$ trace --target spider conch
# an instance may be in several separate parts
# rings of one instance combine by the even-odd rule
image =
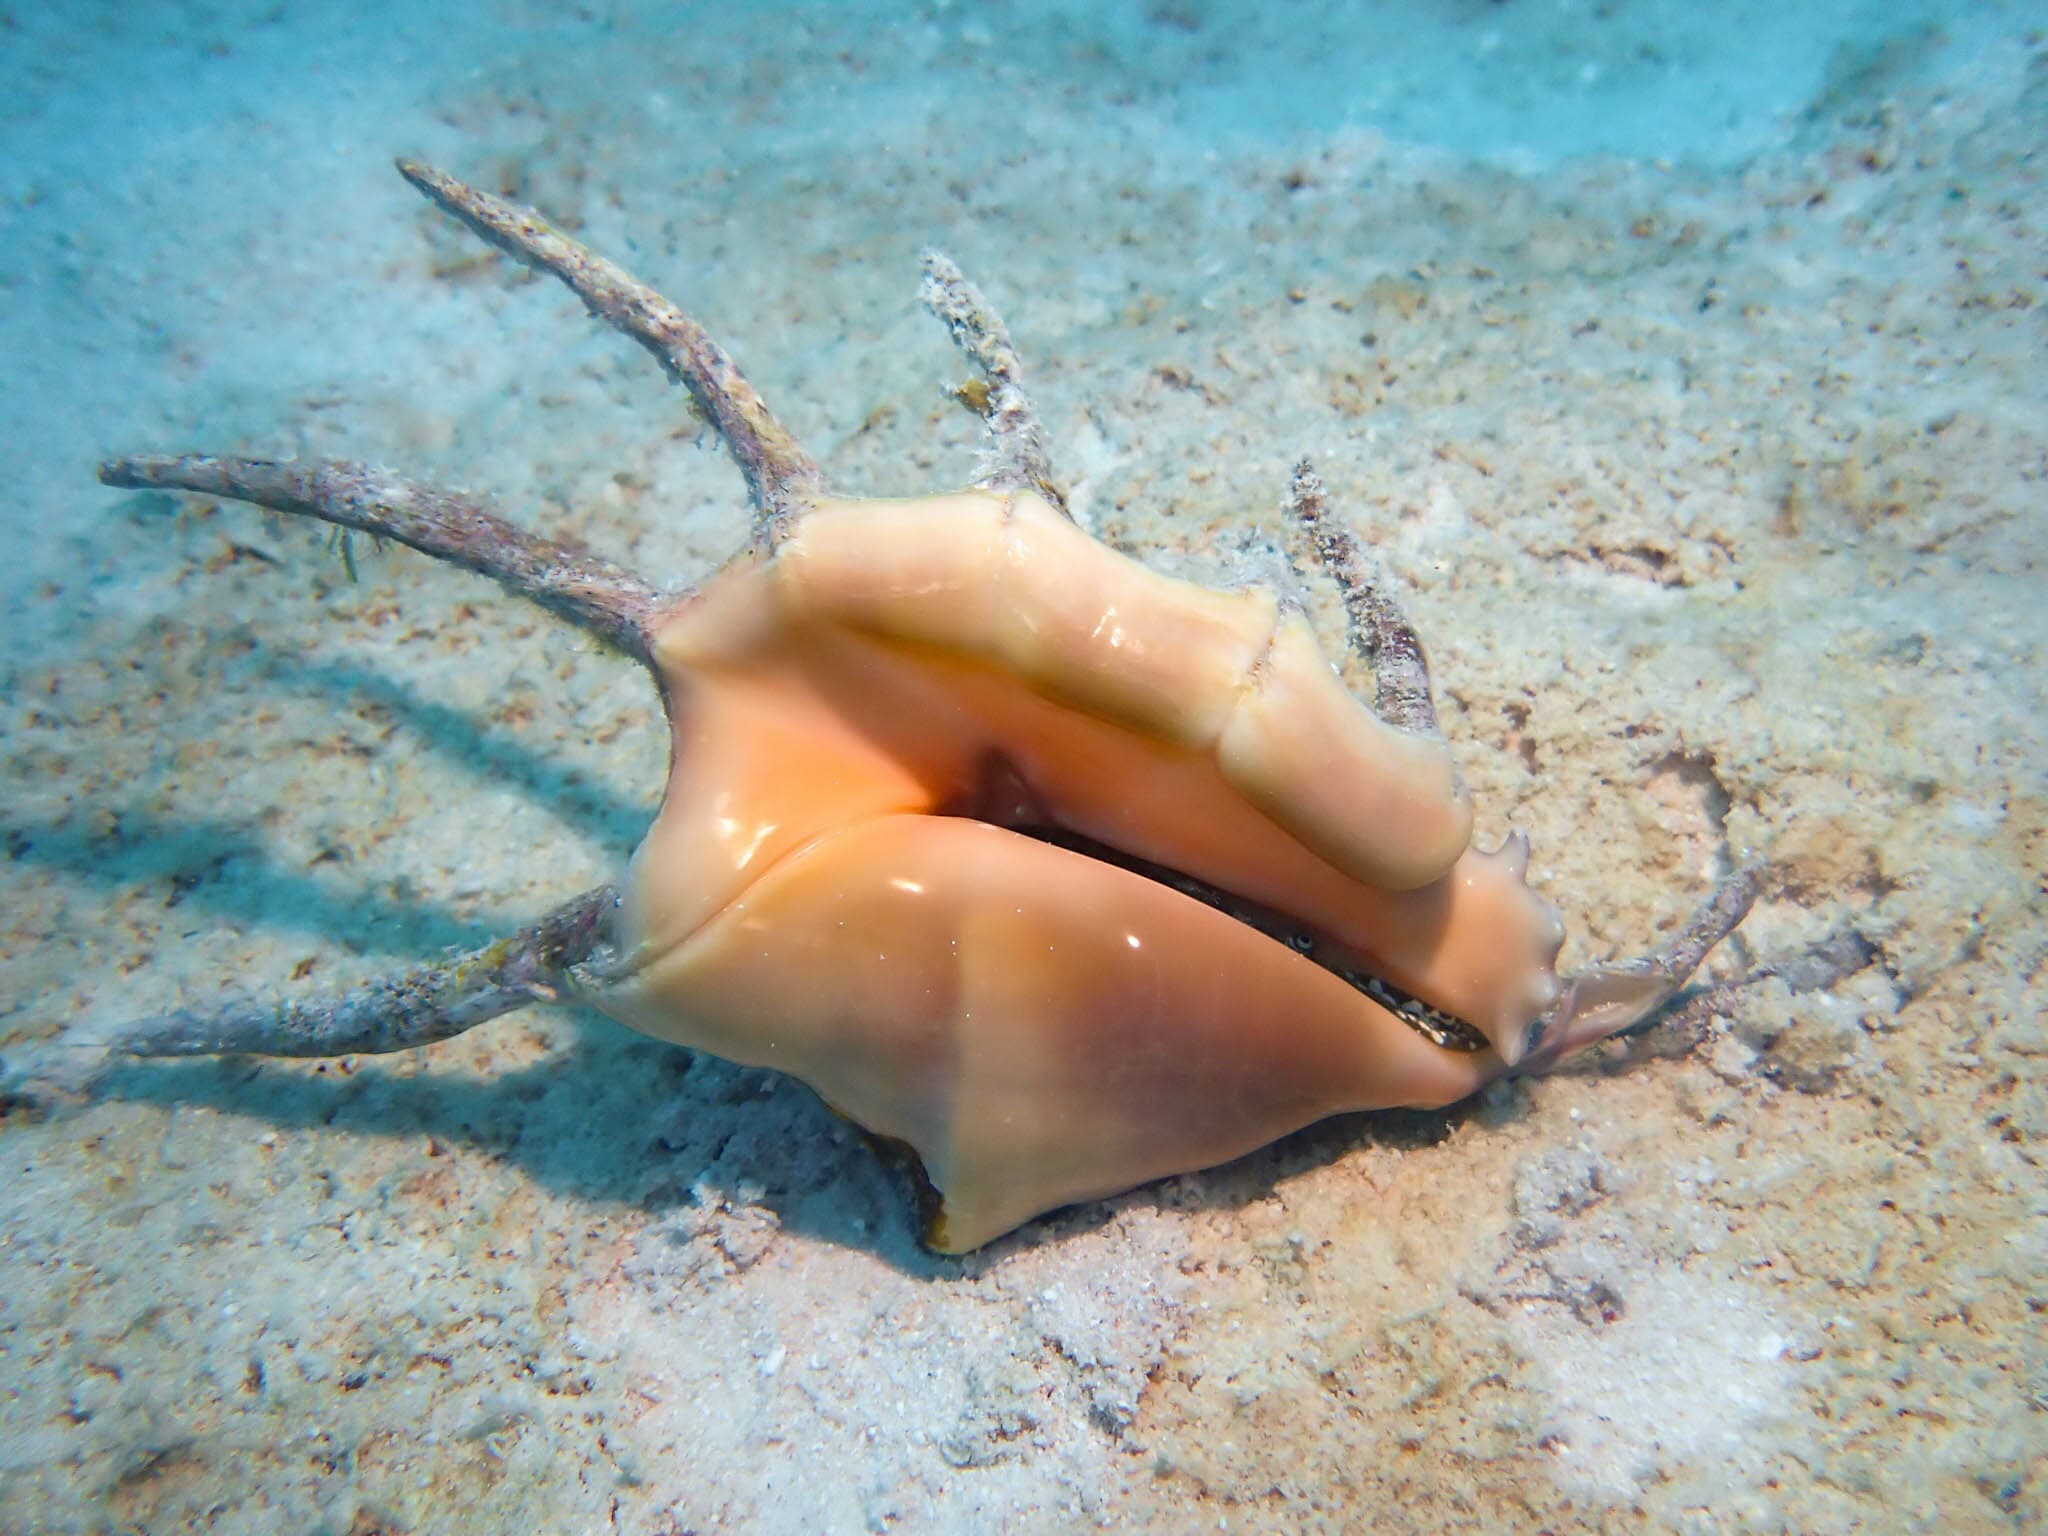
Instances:
[[[337,1054],[418,1046],[535,1000],[586,1002],[651,1035],[799,1077],[868,1132],[914,1150],[934,1197],[925,1238],[943,1252],[971,1249],[1051,1208],[1221,1162],[1338,1111],[1448,1104],[1507,1072],[1542,1070],[1657,1009],[1748,909],[1757,875],[1731,876],[1663,954],[1557,981],[1558,914],[1525,884],[1526,843],[1475,849],[1470,806],[1436,722],[1420,645],[1304,463],[1284,508],[1298,566],[1340,584],[1351,643],[1374,667],[1376,709],[1351,696],[1296,604],[1265,588],[1217,590],[1161,574],[1092,538],[1066,514],[1007,332],[981,295],[943,256],[927,255],[925,296],[982,374],[969,396],[989,421],[993,452],[970,488],[902,501],[840,498],[719,347],[681,310],[525,210],[408,161],[406,178],[491,242],[560,279],[680,377],[746,473],[757,518],[752,542],[697,589],[674,593],[516,528],[475,502],[362,467],[193,456],[112,461],[104,481],[230,496],[376,533],[490,575],[630,653],[650,670],[668,710],[674,746],[665,800],[622,885],[589,892],[497,945],[334,995],[173,1014],[125,1038],[129,1054]]]

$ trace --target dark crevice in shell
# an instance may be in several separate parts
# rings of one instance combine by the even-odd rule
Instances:
[[[1430,1004],[1383,978],[1335,963],[1318,952],[1322,947],[1317,937],[1289,915],[1241,897],[1169,867],[1145,860],[1058,826],[1012,826],[1009,830],[1127,870],[1170,888],[1264,934],[1332,974],[1442,1048],[1467,1054],[1487,1049],[1490,1043],[1475,1026]]]
[[[1443,1049],[1471,1054],[1489,1048],[1490,1042],[1478,1028],[1378,976],[1341,964],[1320,952],[1323,946],[1315,933],[1291,915],[1234,894],[1171,867],[1151,862],[1058,824],[1051,811],[1020,769],[1002,753],[990,752],[979,765],[974,783],[940,809],[939,813],[982,821],[1129,871],[1204,904],[1282,944],[1330,973]]]

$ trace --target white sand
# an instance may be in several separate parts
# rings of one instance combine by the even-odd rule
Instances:
[[[9,878],[0,974],[0,1531],[1050,1531],[2024,1529],[2048,1526],[2048,1255],[2043,530],[2048,511],[2043,193],[2048,61],[2028,7],[1734,6],[1495,4],[1384,9],[1153,7],[549,7],[474,8],[78,5],[0,18],[0,437],[13,461],[0,718]],[[319,533],[238,509],[101,491],[90,465],[116,449],[350,454],[493,492],[512,513],[678,582],[708,570],[739,538],[740,485],[640,354],[433,214],[387,168],[404,151],[541,203],[701,315],[846,488],[925,491],[966,473],[974,426],[942,393],[961,368],[914,300],[916,250],[945,246],[1007,311],[1083,513],[1119,538],[1205,561],[1259,540],[1293,457],[1307,451],[1410,589],[1487,840],[1524,826],[1580,959],[1643,949],[1741,848],[1784,873],[1717,972],[1853,927],[1878,961],[1828,994],[1763,994],[1694,1052],[1502,1088],[1457,1113],[1343,1120],[1233,1166],[1050,1218],[960,1264],[918,1251],[903,1186],[803,1089],[643,1042],[591,1016],[522,1014],[408,1059],[135,1067],[87,1090],[90,1043],[126,1020],[243,982],[334,982],[496,932],[616,869],[652,806],[665,747],[656,704],[632,669],[458,572],[359,547],[354,585]]]

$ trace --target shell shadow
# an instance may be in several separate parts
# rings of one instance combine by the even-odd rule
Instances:
[[[626,851],[636,845],[654,816],[662,785],[650,782],[644,795],[632,796],[548,757],[510,732],[489,728],[467,711],[435,700],[399,678],[370,668],[323,660],[283,657],[271,664],[269,673],[281,683],[321,697],[362,701],[403,726],[419,745],[454,762],[480,780],[517,789],[596,843]]]
[[[95,1081],[96,1097],[165,1107],[197,1105],[285,1130],[319,1127],[359,1135],[457,1144],[513,1164],[550,1192],[595,1205],[632,1207],[684,1234],[731,1202],[764,1208],[782,1229],[837,1246],[863,1250],[911,1278],[939,1280],[975,1275],[1008,1255],[1094,1230],[1133,1204],[1180,1210],[1234,1209],[1270,1195],[1281,1183],[1372,1143],[1415,1149],[1439,1144],[1482,1108],[1473,1099],[1441,1111],[1391,1111],[1333,1116],[1223,1165],[1049,1213],[967,1256],[936,1255],[918,1242],[918,1179],[793,1079],[637,1036],[598,1015],[564,1013],[548,1022],[552,1051],[521,1066],[484,1075],[388,1066],[382,1058],[359,1058],[345,1075],[328,1064],[283,1063],[247,1058],[112,1062]]]
[[[163,888],[165,908],[182,908],[248,927],[318,934],[333,943],[361,950],[398,947],[424,952],[479,945],[495,936],[493,928],[431,899],[324,880],[307,870],[284,867],[247,824],[202,817],[163,818],[134,807],[107,807],[114,831],[98,835],[64,823],[9,821],[0,829],[9,861],[44,866],[103,887]]]
[[[917,1243],[913,1181],[868,1150],[858,1132],[792,1079],[641,1037],[597,1015],[562,1013],[545,1023],[552,1050],[517,1067],[485,1073],[427,1070],[389,1058],[358,1057],[345,1074],[330,1063],[279,1062],[253,1058],[170,1060],[111,1059],[92,1083],[94,1098],[163,1107],[204,1105],[222,1114],[287,1130],[321,1128],[363,1136],[458,1145],[514,1165],[544,1188],[579,1202],[640,1209],[657,1225],[715,1213],[729,1202],[765,1208],[785,1230],[870,1253],[907,1275],[934,1278],[959,1271],[959,1262],[932,1254]]]

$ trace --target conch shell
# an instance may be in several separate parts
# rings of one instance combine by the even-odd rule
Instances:
[[[972,395],[993,429],[992,461],[970,489],[911,500],[840,499],[715,343],[673,305],[525,211],[411,163],[406,177],[494,243],[559,277],[680,376],[742,465],[758,512],[755,540],[698,589],[676,595],[518,530],[476,504],[369,469],[200,457],[127,459],[103,467],[107,483],[205,490],[376,532],[491,575],[623,648],[647,665],[667,705],[674,745],[666,797],[621,889],[601,888],[487,950],[328,998],[176,1014],[130,1034],[128,1052],[326,1054],[419,1045],[535,999],[584,1001],[651,1035],[799,1077],[868,1132],[914,1151],[933,1194],[926,1239],[944,1252],[971,1249],[1049,1209],[1232,1158],[1336,1111],[1448,1104],[1510,1070],[1538,1070],[1641,1019],[1668,997],[1749,906],[1754,875],[1729,880],[1666,954],[1557,983],[1560,918],[1525,882],[1526,844],[1473,848],[1470,806],[1435,718],[1419,644],[1303,464],[1285,507],[1304,576],[1319,568],[1342,586],[1354,644],[1375,665],[1378,713],[1349,693],[1296,605],[1267,589],[1216,590],[1161,574],[1091,538],[1064,511],[1008,335],[983,298],[943,257],[928,256],[926,297],[984,375]]]

